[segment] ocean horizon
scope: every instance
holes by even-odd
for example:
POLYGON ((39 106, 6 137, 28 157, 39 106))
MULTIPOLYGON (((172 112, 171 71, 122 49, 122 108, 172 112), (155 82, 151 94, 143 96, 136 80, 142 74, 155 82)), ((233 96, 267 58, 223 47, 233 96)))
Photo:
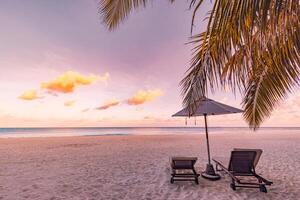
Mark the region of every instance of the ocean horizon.
MULTIPOLYGON (((167 135, 196 134, 205 134, 205 127, 189 127, 191 126, 184 127, 180 127, 32 127, 0 128, 0 138, 8 138, 37 137, 55 137, 78 136, 94 136, 117 135, 167 135)), ((209 127, 209 134, 222 134, 238 132, 245 133, 261 133, 265 134, 270 133, 276 133, 281 134, 294 132, 295 133, 300 132, 300 127, 262 127, 255 131, 252 130, 247 127, 209 127)))

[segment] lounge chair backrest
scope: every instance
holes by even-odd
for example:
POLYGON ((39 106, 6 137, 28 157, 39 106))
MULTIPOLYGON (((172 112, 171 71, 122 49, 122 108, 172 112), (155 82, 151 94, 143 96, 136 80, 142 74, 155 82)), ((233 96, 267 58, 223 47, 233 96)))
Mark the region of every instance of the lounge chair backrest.
POLYGON ((232 149, 235 151, 254 151, 256 152, 256 156, 253 164, 255 169, 255 167, 256 167, 258 163, 263 151, 261 150, 263 149, 249 149, 237 148, 232 149))
POLYGON ((252 173, 254 168, 254 163, 256 155, 256 151, 243 151, 240 150, 236 151, 232 151, 231 154, 230 162, 229 163, 228 170, 233 172, 236 173, 252 173))
POLYGON ((197 160, 197 158, 195 157, 175 157, 171 158, 171 160, 172 168, 177 169, 192 169, 195 164, 197 160))

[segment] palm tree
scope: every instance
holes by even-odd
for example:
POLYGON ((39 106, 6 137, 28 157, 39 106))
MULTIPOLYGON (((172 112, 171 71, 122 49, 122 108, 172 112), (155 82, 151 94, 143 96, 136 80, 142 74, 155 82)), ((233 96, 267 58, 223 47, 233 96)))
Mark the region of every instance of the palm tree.
MULTIPOLYGON (((194 109, 195 101, 201 97, 206 95, 209 90, 213 91, 218 88, 222 89, 229 88, 234 92, 240 92, 243 98, 242 105, 245 111, 243 116, 251 128, 258 128, 264 120, 270 116, 274 108, 279 105, 294 88, 300 84, 300 0, 214 0, 212 9, 208 15, 208 22, 206 31, 198 34, 194 34, 191 38, 191 42, 194 46, 194 50, 189 68, 184 79, 181 81, 182 89, 182 93, 184 97, 183 104, 191 109, 191 114, 194 109)), ((151 0, 100 0, 99 5, 99 11, 103 19, 109 30, 115 29, 123 20, 127 18, 131 11, 141 6, 145 7, 151 0)), ((193 12, 191 31, 192 32, 196 14, 204 0, 189 0, 189 5, 193 12)), ((172 3, 176 0, 167 0, 172 3)))

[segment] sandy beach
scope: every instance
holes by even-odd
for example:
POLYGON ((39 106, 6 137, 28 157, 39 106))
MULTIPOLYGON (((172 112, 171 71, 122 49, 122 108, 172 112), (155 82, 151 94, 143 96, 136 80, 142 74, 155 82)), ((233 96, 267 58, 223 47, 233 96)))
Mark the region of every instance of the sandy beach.
POLYGON ((76 200, 87 199, 157 199, 161 200, 166 199, 179 200, 190 199, 300 199, 300 155, 300 135, 296 133, 286 134, 211 134, 211 148, 213 156, 228 157, 231 149, 235 147, 252 148, 260 148, 264 150, 260 161, 257 167, 257 172, 275 183, 268 188, 268 194, 262 193, 257 189, 239 189, 233 192, 229 186, 231 180, 223 174, 221 180, 214 182, 199 178, 199 185, 189 182, 178 182, 170 185, 169 155, 197 156, 199 159, 196 166, 198 172, 203 171, 207 160, 204 135, 112 136, 55 137, 43 138, 16 138, 0 139, 0 199, 10 200, 27 199, 72 199, 76 200))

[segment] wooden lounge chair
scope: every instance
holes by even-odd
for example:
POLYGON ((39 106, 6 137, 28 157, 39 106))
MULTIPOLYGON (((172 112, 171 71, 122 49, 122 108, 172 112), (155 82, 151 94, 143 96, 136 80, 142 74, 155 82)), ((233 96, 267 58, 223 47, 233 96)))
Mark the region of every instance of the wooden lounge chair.
POLYGON ((200 183, 198 181, 199 173, 198 175, 194 167, 194 166, 197 160, 197 158, 195 157, 171 157, 170 160, 171 167, 172 171, 171 176, 171 183, 174 183, 174 181, 195 181, 196 184, 200 183))
POLYGON ((267 180, 260 176, 255 172, 255 168, 257 164, 262 153, 262 150, 258 149, 234 149, 231 153, 231 155, 227 169, 220 161, 219 161, 213 158, 212 160, 216 163, 216 169, 219 171, 223 171, 228 174, 231 178, 232 180, 232 184, 231 182, 230 187, 235 191, 237 187, 252 188, 259 188, 261 192, 263 192, 267 193, 266 185, 271 185, 272 183, 273 182, 267 180), (247 181, 240 179, 243 177, 254 177, 257 181, 253 182, 247 181), (220 166, 221 170, 219 168, 220 166))

